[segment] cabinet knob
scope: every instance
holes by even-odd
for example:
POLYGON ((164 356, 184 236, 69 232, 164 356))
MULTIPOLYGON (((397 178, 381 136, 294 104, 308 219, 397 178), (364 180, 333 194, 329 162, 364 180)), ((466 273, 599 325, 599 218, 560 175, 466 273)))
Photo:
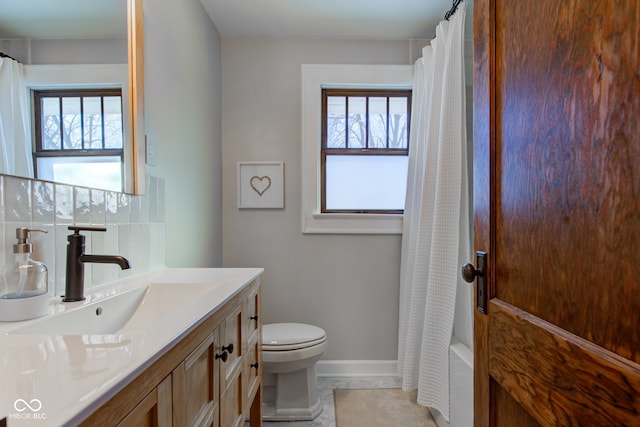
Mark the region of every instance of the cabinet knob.
POLYGON ((216 354, 215 357, 216 361, 218 359, 222 359, 223 362, 226 362, 228 357, 228 353, 225 351, 221 354, 216 354))
POLYGON ((222 351, 226 352, 227 350, 229 354, 232 354, 234 349, 234 346, 232 342, 231 344, 222 347, 222 351))
POLYGON ((255 316, 250 316, 249 319, 252 320, 256 321, 257 322, 259 318, 258 315, 253 315, 255 316))
POLYGON ((252 368, 258 369, 259 365, 259 363, 257 362, 252 364, 249 366, 252 368))

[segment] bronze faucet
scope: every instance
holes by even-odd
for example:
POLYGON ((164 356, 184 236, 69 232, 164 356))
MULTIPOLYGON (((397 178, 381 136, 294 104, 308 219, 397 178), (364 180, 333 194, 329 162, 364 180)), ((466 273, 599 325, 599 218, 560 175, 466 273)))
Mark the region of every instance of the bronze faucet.
POLYGON ((81 301, 85 299, 84 294, 84 263, 88 262, 95 263, 109 263, 119 265, 123 270, 131 268, 129 261, 125 257, 114 255, 89 255, 84 253, 85 249, 85 236, 80 234, 80 231, 106 231, 106 227, 95 227, 69 226, 68 229, 75 232, 68 236, 67 255, 66 271, 65 294, 63 300, 65 302, 81 301))

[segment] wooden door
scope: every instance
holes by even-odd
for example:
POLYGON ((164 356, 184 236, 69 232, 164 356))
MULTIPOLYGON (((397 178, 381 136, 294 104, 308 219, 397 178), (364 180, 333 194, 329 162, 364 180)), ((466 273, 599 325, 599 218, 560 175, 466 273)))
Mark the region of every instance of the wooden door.
POLYGON ((476 249, 488 252, 486 278, 488 295, 487 314, 475 311, 475 426, 621 426, 640 425, 640 3, 636 0, 475 0, 474 101, 474 219, 476 249))

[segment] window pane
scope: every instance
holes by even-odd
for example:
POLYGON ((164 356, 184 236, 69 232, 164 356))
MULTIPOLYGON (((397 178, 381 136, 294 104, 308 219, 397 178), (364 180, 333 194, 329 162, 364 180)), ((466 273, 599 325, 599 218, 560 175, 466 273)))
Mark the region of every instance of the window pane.
POLYGON ((85 97, 83 100, 84 142, 84 148, 89 149, 102 149, 102 112, 101 97, 85 97))
POLYGON ((342 96, 329 96, 327 99, 327 148, 345 148, 346 138, 345 130, 346 108, 346 97, 342 96))
POLYGON ((326 159, 326 210, 400 210, 404 209, 407 176, 408 156, 363 155, 328 155, 326 159))
POLYGON ((389 148, 408 149, 407 121, 408 116, 407 111, 407 98, 390 97, 389 102, 389 148))
POLYGON ((56 98, 41 98, 42 120, 41 124, 42 128, 42 146, 43 150, 54 150, 61 149, 61 132, 60 128, 61 124, 60 107, 60 99, 56 97, 56 98))
POLYGON ((121 174, 122 170, 121 158, 118 156, 89 156, 81 157, 40 157, 37 159, 38 177, 41 179, 114 191, 123 191, 121 174))
POLYGON ((369 130, 370 134, 369 139, 369 148, 386 148, 387 144, 387 97, 371 97, 369 100, 369 130))
POLYGON ((348 125, 349 126, 348 143, 348 148, 366 148, 366 97, 348 97, 349 112, 348 125))
POLYGON ((82 137, 80 101, 80 97, 63 97, 62 102, 63 132, 63 149, 82 149, 82 137))
POLYGON ((122 107, 121 96, 113 96, 111 97, 104 97, 104 116, 105 124, 104 128, 105 136, 105 148, 110 149, 119 149, 123 148, 123 130, 122 107))

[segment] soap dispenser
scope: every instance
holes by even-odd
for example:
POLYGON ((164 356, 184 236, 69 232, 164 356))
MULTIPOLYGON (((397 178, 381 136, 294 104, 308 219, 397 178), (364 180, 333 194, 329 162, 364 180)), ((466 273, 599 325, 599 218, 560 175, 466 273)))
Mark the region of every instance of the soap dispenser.
POLYGON ((4 280, 0 289, 0 321, 17 321, 35 318, 46 315, 49 310, 48 279, 48 273, 45 264, 32 260, 32 245, 28 242, 31 232, 48 232, 45 230, 20 227, 15 230, 18 243, 13 246, 14 260, 13 265, 8 265, 4 280))

